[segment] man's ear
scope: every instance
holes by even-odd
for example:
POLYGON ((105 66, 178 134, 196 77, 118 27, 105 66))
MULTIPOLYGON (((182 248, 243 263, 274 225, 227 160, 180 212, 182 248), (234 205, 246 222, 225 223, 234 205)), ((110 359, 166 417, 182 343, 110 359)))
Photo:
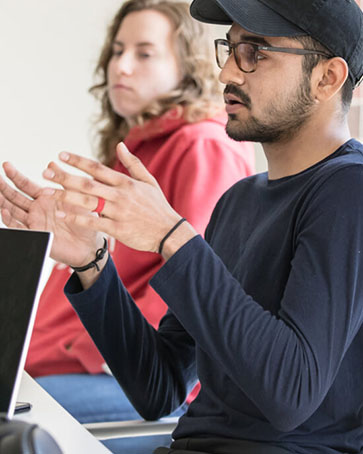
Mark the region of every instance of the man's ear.
POLYGON ((348 76, 349 72, 348 66, 345 60, 340 57, 335 57, 327 60, 323 60, 314 68, 312 78, 313 85, 312 88, 314 97, 317 102, 322 101, 327 101, 340 91, 348 76))

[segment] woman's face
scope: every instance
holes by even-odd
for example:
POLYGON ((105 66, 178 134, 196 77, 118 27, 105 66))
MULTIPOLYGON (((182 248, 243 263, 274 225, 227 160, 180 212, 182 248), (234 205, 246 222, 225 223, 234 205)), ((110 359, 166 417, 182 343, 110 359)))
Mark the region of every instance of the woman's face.
POLYGON ((170 20, 163 14, 153 10, 144 10, 128 14, 121 23, 113 43, 113 53, 108 65, 107 76, 108 94, 113 110, 119 115, 127 119, 140 113, 151 101, 172 90, 179 84, 181 77, 179 65, 173 44, 173 26, 170 20))

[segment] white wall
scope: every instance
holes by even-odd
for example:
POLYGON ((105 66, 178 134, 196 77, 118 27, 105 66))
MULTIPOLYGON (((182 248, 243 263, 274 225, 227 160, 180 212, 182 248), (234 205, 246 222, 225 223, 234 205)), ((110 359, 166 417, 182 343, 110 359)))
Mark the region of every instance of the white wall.
POLYGON ((1 95, 0 110, 0 161, 9 160, 30 177, 41 182, 41 172, 49 160, 56 158, 58 152, 64 149, 83 154, 90 154, 90 115, 96 112, 95 103, 87 91, 92 82, 92 74, 99 51, 105 35, 105 28, 120 4, 119 0, 0 0, 0 51, 1 59, 0 84, 1 95))
MULTIPOLYGON (((56 159, 58 152, 64 149, 86 155, 91 155, 90 124, 91 117, 97 110, 92 96, 88 94, 88 89, 92 83, 92 74, 105 34, 105 28, 120 5, 120 0, 0 0, 0 50, 1 60, 0 83, 1 98, 0 107, 0 161, 9 160, 24 173, 36 181, 42 182, 41 173, 50 160, 56 159)), ((262 164, 258 167, 264 166, 263 158, 258 157, 262 164)))

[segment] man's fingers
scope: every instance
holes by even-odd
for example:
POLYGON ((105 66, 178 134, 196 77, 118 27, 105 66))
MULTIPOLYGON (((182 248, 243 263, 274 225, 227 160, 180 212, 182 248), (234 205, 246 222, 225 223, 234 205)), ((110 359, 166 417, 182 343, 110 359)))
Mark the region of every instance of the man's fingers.
POLYGON ((43 177, 46 179, 59 184, 66 189, 71 191, 73 190, 91 194, 100 190, 101 184, 91 178, 72 175, 66 172, 62 169, 54 162, 50 162, 47 168, 43 173, 43 177))
POLYGON ((128 171, 131 177, 137 180, 156 186, 158 185, 155 178, 150 174, 146 168, 142 163, 136 156, 129 152, 126 146, 122 141, 116 147, 117 154, 121 162, 125 167, 128 171))
POLYGON ((10 205, 9 207, 5 207, 5 209, 9 212, 11 216, 14 220, 26 225, 28 216, 28 214, 22 210, 23 209, 17 207, 14 205, 10 205))
POLYGON ((67 212, 79 213, 96 211, 99 208, 100 200, 106 200, 101 210, 103 215, 112 214, 115 210, 113 200, 117 199, 120 200, 123 196, 117 189, 112 186, 107 186, 87 177, 82 177, 71 175, 64 171, 54 164, 47 169, 43 174, 47 179, 62 185, 64 189, 46 188, 42 189, 42 194, 46 196, 50 196, 62 203, 67 212))
POLYGON ((2 221, 4 225, 10 228, 25 229, 26 227, 22 224, 14 219, 9 211, 9 210, 2 208, 1 211, 1 215, 2 221))
POLYGON ((26 212, 28 212, 32 201, 22 194, 15 190, 11 187, 0 177, 0 191, 2 195, 4 201, 6 201, 7 205, 5 203, 4 208, 9 208, 10 205, 14 205, 18 207, 26 212))
POLYGON ((103 232, 110 236, 115 236, 115 229, 114 227, 115 223, 111 220, 106 218, 95 216, 86 216, 77 214, 65 213, 61 211, 56 211, 56 217, 67 220, 65 221, 80 228, 89 229, 98 232, 103 232))
MULTIPOLYGON (((130 173, 131 177, 109 168, 96 161, 74 154, 62 152, 59 156, 62 161, 77 169, 87 173, 91 178, 70 174, 66 172, 54 162, 50 162, 47 169, 43 173, 43 178, 59 184, 67 190, 102 197, 111 200, 115 199, 115 193, 111 190, 116 187, 120 189, 124 187, 128 190, 135 179, 158 187, 158 185, 154 177, 148 172, 139 159, 132 155, 123 144, 119 144, 117 148, 117 152, 122 162, 130 173)), ((88 204, 85 207, 90 208, 88 204)))
POLYGON ((10 216, 23 224, 26 224, 28 215, 28 213, 9 202, 0 194, 0 209, 2 210, 6 210, 6 211, 9 215, 10 216))
POLYGON ((29 196, 33 198, 37 197, 39 193, 41 188, 36 184, 22 174, 9 162, 4 162, 3 166, 6 176, 12 181, 17 188, 29 196))
MULTIPOLYGON (((80 207, 89 212, 94 212, 99 205, 99 197, 70 190, 57 190, 49 188, 45 188, 43 191, 43 195, 51 195, 65 206, 69 206, 71 208, 66 212, 71 212, 75 213, 76 211, 73 207, 80 207)), ((101 213, 107 216, 107 212, 112 212, 114 205, 111 201, 107 200, 104 205, 101 213)))
POLYGON ((97 161, 74 154, 63 152, 59 154, 60 160, 65 163, 82 171, 93 177, 96 181, 112 186, 116 186, 122 183, 124 177, 121 173, 111 169, 97 161))
MULTIPOLYGON (((51 162, 43 173, 43 177, 46 179, 59 184, 68 191, 73 191, 91 195, 104 197, 106 199, 111 198, 114 193, 114 185, 107 184, 107 182, 77 175, 70 174, 62 169, 55 163, 51 162)), ((113 175, 113 181, 118 180, 119 185, 123 178, 130 180, 130 178, 117 172, 112 171, 111 169, 106 169, 117 175, 113 175)))

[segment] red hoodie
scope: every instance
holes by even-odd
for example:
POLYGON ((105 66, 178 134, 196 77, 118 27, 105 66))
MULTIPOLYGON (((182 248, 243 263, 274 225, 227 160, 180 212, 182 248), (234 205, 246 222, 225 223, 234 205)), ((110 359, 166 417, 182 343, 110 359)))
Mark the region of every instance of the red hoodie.
MULTIPOLYGON (((228 138, 225 132, 225 115, 195 123, 187 123, 172 111, 159 118, 151 121, 141 128, 137 126, 131 130, 124 142, 132 153, 138 157, 157 180, 169 202, 179 214, 187 219, 199 233, 203 234, 211 213, 219 197, 236 181, 253 173, 254 169, 254 158, 253 145, 249 143, 236 142, 228 138)), ((104 361, 64 294, 63 289, 71 271, 67 266, 56 264, 41 297, 26 364, 26 370, 33 376, 74 373, 89 373, 93 374, 103 372, 102 365, 104 361)), ((150 279, 162 265, 162 258, 157 254, 133 250, 110 238, 109 244, 111 254, 122 280, 147 320, 156 328, 166 309, 166 305, 148 284, 150 279)), ((120 172, 127 172, 119 162, 113 167, 120 172)))

